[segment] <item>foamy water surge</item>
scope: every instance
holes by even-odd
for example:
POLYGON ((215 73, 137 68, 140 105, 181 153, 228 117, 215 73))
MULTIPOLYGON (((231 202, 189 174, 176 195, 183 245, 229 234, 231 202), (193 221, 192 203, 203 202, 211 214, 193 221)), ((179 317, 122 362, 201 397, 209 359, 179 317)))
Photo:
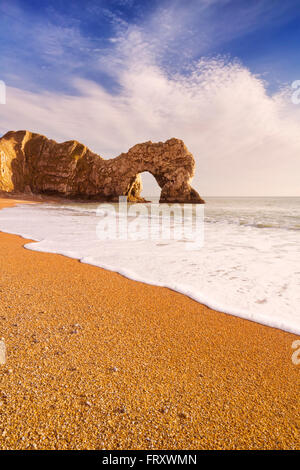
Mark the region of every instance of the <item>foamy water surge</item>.
MULTIPOLYGON (((186 249, 186 243, 181 240, 99 240, 96 229, 102 216, 97 204, 82 204, 72 203, 62 206, 48 204, 40 205, 24 205, 0 211, 0 231, 17 234, 38 242, 25 245, 27 249, 60 254, 77 259, 82 262, 112 270, 132 279, 170 288, 186 295, 214 309, 294 333, 300 334, 300 198, 251 198, 229 199, 211 198, 205 206, 205 242, 203 247, 190 251, 186 249)), ((113 217, 113 212, 106 217, 113 217)))

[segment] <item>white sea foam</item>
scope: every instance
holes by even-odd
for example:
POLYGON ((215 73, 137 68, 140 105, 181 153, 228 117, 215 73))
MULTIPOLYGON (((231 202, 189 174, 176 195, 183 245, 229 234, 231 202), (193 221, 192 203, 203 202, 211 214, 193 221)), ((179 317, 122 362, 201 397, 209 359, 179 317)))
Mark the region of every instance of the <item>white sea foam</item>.
MULTIPOLYGON (((300 334, 300 198, 256 199, 239 198, 225 199, 209 199, 205 209, 205 242, 203 247, 193 251, 186 250, 184 241, 177 240, 98 240, 95 230, 101 217, 98 204, 82 204, 72 203, 60 206, 47 204, 41 205, 24 205, 0 211, 0 231, 17 234, 38 242, 26 244, 26 248, 38 251, 56 253, 78 259, 82 262, 112 270, 133 279, 155 285, 164 286, 182 293, 214 309, 294 333, 300 334)), ((108 217, 113 217, 113 211, 108 217)))

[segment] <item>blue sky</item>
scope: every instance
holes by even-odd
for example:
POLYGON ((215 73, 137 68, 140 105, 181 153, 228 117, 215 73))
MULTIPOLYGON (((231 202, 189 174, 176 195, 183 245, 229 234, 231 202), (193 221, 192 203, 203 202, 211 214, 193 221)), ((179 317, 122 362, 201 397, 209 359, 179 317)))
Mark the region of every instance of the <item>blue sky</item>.
POLYGON ((155 46, 156 61, 169 72, 183 71, 199 58, 222 55, 239 60, 255 74, 259 74, 266 80, 271 91, 300 77, 299 45, 300 39, 300 3, 296 0, 187 0, 91 0, 60 1, 56 0, 1 0, 0 4, 1 58, 1 78, 11 85, 30 89, 71 90, 71 79, 73 75, 95 81, 113 91, 118 89, 118 79, 105 65, 102 58, 114 56, 118 43, 131 29, 138 28, 150 47, 155 46))
POLYGON ((105 158, 111 158, 142 141, 164 141, 172 137, 182 138, 196 159, 196 173, 193 184, 202 196, 275 196, 299 196, 300 152, 300 107, 291 102, 291 83, 300 79, 299 45, 300 41, 300 0, 64 0, 0 0, 0 79, 6 83, 7 93, 6 106, 0 105, 0 135, 10 130, 26 129, 43 134, 58 141, 77 139, 105 158))

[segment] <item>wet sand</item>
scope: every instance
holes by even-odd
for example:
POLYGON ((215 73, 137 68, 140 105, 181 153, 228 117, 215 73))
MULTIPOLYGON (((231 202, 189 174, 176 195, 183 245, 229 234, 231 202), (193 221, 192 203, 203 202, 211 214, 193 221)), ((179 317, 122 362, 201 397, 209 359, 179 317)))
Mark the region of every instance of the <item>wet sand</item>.
MULTIPOLYGON (((58 255, 34 252, 22 248, 29 241, 17 236, 0 233, 0 337, 4 338, 7 349, 7 365, 0 365, 0 449, 300 449, 299 429, 300 425, 299 398, 300 367, 292 363, 292 342, 300 338, 294 335, 214 311, 178 293, 162 288, 131 281, 117 274, 58 255)), ((14 200, 1 198, 0 208, 14 204, 14 200)))

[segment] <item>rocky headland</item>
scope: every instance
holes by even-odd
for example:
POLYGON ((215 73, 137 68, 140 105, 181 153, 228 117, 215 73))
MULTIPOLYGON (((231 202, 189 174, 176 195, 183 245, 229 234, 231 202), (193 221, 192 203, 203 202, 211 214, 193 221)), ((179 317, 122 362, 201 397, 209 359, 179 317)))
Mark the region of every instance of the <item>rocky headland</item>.
POLYGON ((86 146, 74 140, 62 143, 58 143, 42 135, 23 130, 7 132, 0 140, 0 191, 7 193, 33 194, 64 197, 74 199, 86 199, 104 201, 118 201, 119 196, 127 196, 128 201, 135 202, 141 202, 142 183, 140 174, 147 171, 153 175, 161 189, 160 202, 199 203, 205 203, 198 193, 190 185, 190 181, 194 175, 195 167, 195 161, 193 156, 187 149, 183 141, 173 138, 165 142, 154 143, 150 141, 133 146, 129 151, 111 159, 105 159, 93 152, 86 146))

